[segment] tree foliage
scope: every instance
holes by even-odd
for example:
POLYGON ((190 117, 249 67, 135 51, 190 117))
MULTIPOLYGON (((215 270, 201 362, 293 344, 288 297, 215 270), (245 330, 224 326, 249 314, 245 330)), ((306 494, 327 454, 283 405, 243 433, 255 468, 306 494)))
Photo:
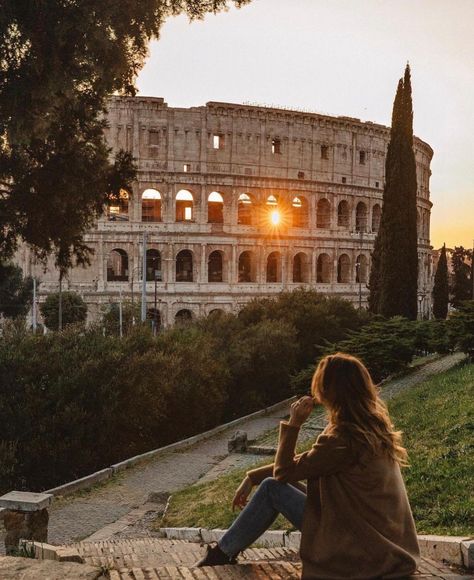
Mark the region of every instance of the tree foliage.
POLYGON ((404 77, 399 82, 393 107, 391 131, 386 161, 386 179, 383 196, 383 205, 380 228, 375 244, 369 285, 371 292, 369 303, 372 312, 388 317, 400 315, 413 320, 417 318, 417 290, 418 268, 417 245, 417 220, 416 197, 417 191, 416 168, 413 146, 413 116, 410 69, 407 64, 404 77))
POLYGON ((440 255, 434 280, 433 295, 433 313, 436 319, 445 319, 448 313, 449 293, 449 286, 446 248, 443 244, 440 255))
MULTIPOLYGON (((134 81, 145 60, 150 39, 158 36, 161 25, 167 17, 184 12, 191 18, 200 18, 207 12, 216 12, 228 6, 226 0, 122 0, 119 4, 108 1, 92 2, 85 0, 42 0, 35 2, 20 0, 3 0, 0 12, 0 256, 12 256, 19 240, 24 239, 42 259, 54 251, 57 264, 63 273, 74 263, 88 263, 90 250, 83 240, 83 233, 91 227, 109 199, 118 197, 121 188, 129 188, 136 173, 130 153, 120 152, 112 160, 103 135, 107 99, 113 94, 134 94, 134 81)), ((234 0, 236 5, 244 4, 246 0, 234 0)))
POLYGON ((9 318, 13 318, 26 315, 32 303, 33 291, 33 281, 31 277, 24 277, 21 268, 11 263, 5 263, 0 261, 0 313, 9 318))
POLYGON ((459 308, 464 300, 474 299, 473 292, 472 267, 472 250, 460 246, 454 248, 451 257, 452 271, 453 269, 451 289, 451 302, 454 308, 459 308))
POLYGON ((459 310, 451 315, 449 322, 450 331, 453 337, 454 342, 458 348, 467 354, 472 358, 474 357, 474 300, 464 302, 459 306, 459 310))
MULTIPOLYGON (((82 324, 86 321, 87 315, 87 305, 79 294, 72 292, 62 292, 61 297, 62 325, 64 327, 70 324, 78 323, 82 324)), ((45 301, 40 306, 40 311, 43 317, 46 327, 50 330, 58 330, 59 326, 59 317, 60 293, 54 293, 48 295, 45 301)))

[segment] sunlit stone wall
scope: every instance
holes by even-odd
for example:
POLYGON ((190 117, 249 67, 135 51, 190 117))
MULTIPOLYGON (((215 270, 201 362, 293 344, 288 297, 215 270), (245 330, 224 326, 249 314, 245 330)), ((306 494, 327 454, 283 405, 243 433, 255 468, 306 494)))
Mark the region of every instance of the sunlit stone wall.
MULTIPOLYGON (((80 293, 89 305, 89 319, 96 319, 102 306, 121 298, 140 302, 144 233, 148 252, 146 289, 149 310, 156 306, 163 325, 172 325, 177 318, 205 316, 215 309, 234 312, 255 296, 269 296, 301 286, 344 298, 366 308, 371 254, 379 222, 389 128, 356 119, 253 106, 211 102, 204 107, 171 108, 160 98, 111 98, 106 135, 112 150, 129 150, 137 160, 138 179, 119 204, 112 205, 85 239, 95 249, 90 267, 72 269, 63 286, 80 293)), ((434 151, 417 137, 415 141, 418 187, 419 279, 419 305, 423 315, 428 316, 431 310, 432 271, 430 237, 429 165, 434 151)), ((41 301, 47 293, 58 290, 58 274, 50 264, 46 272, 34 265, 25 247, 18 256, 26 271, 41 278, 41 301)))

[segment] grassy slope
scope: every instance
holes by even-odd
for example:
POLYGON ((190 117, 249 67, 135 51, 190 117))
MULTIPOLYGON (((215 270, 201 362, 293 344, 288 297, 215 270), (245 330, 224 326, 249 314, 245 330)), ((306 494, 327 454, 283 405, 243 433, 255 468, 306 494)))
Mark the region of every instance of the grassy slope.
MULTIPOLYGON (((419 533, 430 533, 456 535, 474 535, 474 495, 473 491, 474 467, 474 365, 466 365, 434 377, 398 396, 390 405, 390 412, 396 427, 404 432, 405 443, 409 451, 411 465, 404 473, 411 502, 419 533)), ((232 497, 245 472, 238 469, 210 483, 188 487, 174 495, 165 519, 156 525, 186 527, 228 528, 235 516, 230 509, 232 497)), ((279 517, 272 528, 285 529, 291 527, 287 521, 279 517)))

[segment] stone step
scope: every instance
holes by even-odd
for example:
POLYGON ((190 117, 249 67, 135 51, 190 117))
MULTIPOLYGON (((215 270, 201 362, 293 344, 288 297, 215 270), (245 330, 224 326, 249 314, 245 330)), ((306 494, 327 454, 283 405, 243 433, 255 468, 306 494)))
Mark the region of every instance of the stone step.
MULTIPOLYGON (((183 540, 171 540, 155 538, 145 538, 132 540, 113 540, 94 542, 79 542, 68 547, 77 552, 84 562, 92 565, 118 569, 140 567, 144 568, 148 567, 179 566, 191 567, 204 555, 205 548, 196 543, 190 543, 183 540)), ((239 558, 243 561, 283 561, 294 562, 299 560, 297 550, 288 548, 248 548, 239 558)))
MULTIPOLYGON (((239 556, 239 565, 208 568, 194 568, 195 563, 203 556, 205 548, 197 543, 191 543, 184 540, 171 540, 151 537, 146 538, 123 540, 113 540, 94 542, 81 542, 67 546, 69 552, 76 552, 85 563, 107 570, 111 580, 156 580, 160 579, 187 580, 236 580, 241 578, 270 579, 287 579, 300 578, 301 566, 297 550, 289 548, 249 548, 239 556)), ((414 580, 428 579, 451 580, 474 579, 473 574, 456 572, 448 567, 423 557, 418 572, 410 578, 414 580)))

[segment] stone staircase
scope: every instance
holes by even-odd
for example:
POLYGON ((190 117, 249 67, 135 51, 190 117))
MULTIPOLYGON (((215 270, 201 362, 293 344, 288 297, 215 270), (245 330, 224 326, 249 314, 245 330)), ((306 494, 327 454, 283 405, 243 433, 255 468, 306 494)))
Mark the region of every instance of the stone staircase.
MULTIPOLYGON (((200 559, 204 552, 204 546, 182 540, 173 540, 154 538, 144 538, 125 540, 113 540, 94 542, 81 542, 65 547, 69 556, 76 554, 80 560, 101 570, 103 575, 111 580, 226 580, 251 579, 290 580, 300 578, 301 566, 297 550, 289 548, 250 548, 240 555, 238 565, 213 567, 193 568, 194 564, 200 559)), ((412 579, 419 580, 427 578, 449 580, 473 579, 472 575, 464 575, 430 560, 424 559, 421 566, 412 579)))

